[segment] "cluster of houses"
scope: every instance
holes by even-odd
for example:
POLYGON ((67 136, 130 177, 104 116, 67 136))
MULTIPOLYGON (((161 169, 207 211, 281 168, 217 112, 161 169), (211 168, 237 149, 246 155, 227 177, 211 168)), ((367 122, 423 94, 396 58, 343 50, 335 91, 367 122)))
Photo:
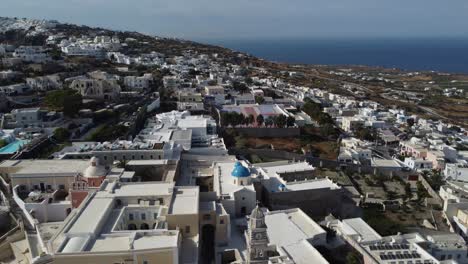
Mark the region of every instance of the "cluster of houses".
MULTIPOLYGON (((23 82, 0 87, 7 101, 16 105, 34 105, 27 98, 47 91, 71 89, 76 91, 87 105, 103 103, 106 111, 130 102, 130 98, 143 100, 151 97, 149 107, 154 110, 160 107, 160 98, 152 91, 155 86, 168 102, 176 101, 176 110, 151 112, 136 135, 103 142, 78 140, 54 153, 49 159, 5 159, 0 164, 0 210, 11 213, 13 228, 0 236, 0 261, 15 263, 296 263, 334 263, 328 258, 351 250, 358 252, 366 263, 405 264, 467 263, 468 191, 465 186, 468 179, 468 153, 456 149, 457 145, 468 142, 466 131, 456 126, 409 115, 400 109, 387 109, 376 102, 355 99, 318 89, 293 85, 277 77, 269 76, 266 68, 246 67, 267 77, 248 77, 244 68, 219 54, 203 54, 190 50, 178 56, 167 57, 158 51, 137 55, 124 51, 127 44, 138 40, 99 35, 70 37, 64 32, 54 32, 47 40, 47 46, 59 47, 64 56, 87 56, 113 63, 117 71, 91 71, 78 74, 67 72, 24 78, 23 82), (407 169, 416 172, 440 170, 448 182, 438 191, 443 203, 443 212, 452 232, 411 233, 382 236, 361 218, 360 197, 328 177, 319 176, 316 167, 303 160, 283 160, 261 163, 253 163, 230 154, 218 132, 220 125, 269 130, 281 128, 279 124, 265 120, 292 119, 294 128, 310 125, 318 126, 317 121, 301 110, 307 99, 321 105, 341 131, 337 164, 377 168, 394 173, 407 169), (217 119, 227 113, 236 113, 252 119, 250 123, 224 124, 217 119), (135 66, 156 67, 167 73, 157 79, 151 71, 134 73, 131 68, 135 66), (372 139, 360 137, 365 129, 372 139)), ((38 107, 16 107, 1 115, 2 139, 8 143, 6 152, 26 142, 18 136, 22 133, 52 133, 57 127, 68 128, 70 122, 93 122, 88 119, 66 117, 63 113, 44 110, 38 107)), ((45 63, 52 60, 45 47, 9 47, 1 45, 0 56, 10 59, 17 59, 33 63, 45 63)), ((14 78, 14 72, 1 72, 2 78, 14 78)), ((289 72, 287 76, 301 76, 300 72, 289 72)), ((89 111, 81 108, 80 115, 89 111)))

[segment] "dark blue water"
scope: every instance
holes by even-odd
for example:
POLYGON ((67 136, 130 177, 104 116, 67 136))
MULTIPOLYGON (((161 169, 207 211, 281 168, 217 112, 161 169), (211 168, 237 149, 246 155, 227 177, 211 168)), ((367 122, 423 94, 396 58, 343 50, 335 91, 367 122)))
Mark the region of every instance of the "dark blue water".
POLYGON ((245 52, 258 57, 273 61, 290 63, 313 64, 342 65, 360 65, 381 66, 389 68, 398 68, 408 70, 429 70, 458 73, 468 73, 468 38, 464 39, 358 39, 354 40, 346 39, 292 40, 231 40, 209 41, 209 43, 219 45, 239 51, 245 52))

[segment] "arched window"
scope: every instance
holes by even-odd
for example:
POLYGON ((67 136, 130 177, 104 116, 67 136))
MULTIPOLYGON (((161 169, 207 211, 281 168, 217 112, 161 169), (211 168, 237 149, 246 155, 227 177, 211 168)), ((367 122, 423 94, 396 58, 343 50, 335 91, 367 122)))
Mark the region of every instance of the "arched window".
POLYGON ((140 227, 141 230, 148 230, 149 229, 149 225, 146 223, 142 223, 140 227))
POLYGON ((135 224, 129 224, 128 226, 128 230, 136 230, 137 229, 135 224))

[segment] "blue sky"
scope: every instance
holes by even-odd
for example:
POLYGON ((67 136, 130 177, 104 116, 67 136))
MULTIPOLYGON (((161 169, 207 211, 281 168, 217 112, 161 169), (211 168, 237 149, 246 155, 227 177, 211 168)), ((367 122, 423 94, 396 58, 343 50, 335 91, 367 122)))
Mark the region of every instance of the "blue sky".
POLYGON ((1 16, 56 19, 60 21, 123 30, 134 30, 158 35, 198 40, 221 39, 286 38, 387 37, 468 37, 468 0, 288 0, 82 0, 2 0, 1 16))

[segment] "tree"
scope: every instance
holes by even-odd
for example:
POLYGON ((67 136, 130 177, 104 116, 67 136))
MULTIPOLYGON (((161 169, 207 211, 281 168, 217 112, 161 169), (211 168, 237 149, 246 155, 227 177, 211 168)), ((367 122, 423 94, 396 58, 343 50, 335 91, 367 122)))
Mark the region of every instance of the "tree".
POLYGON ((47 107, 53 110, 59 111, 63 111, 66 116, 72 117, 76 115, 82 106, 82 96, 73 90, 67 89, 63 90, 52 91, 48 93, 45 98, 45 103, 47 107))
POLYGON ((410 199, 412 198, 412 194, 411 187, 409 183, 406 183, 405 186, 405 195, 406 199, 410 199))
POLYGON ((346 264, 358 264, 362 263, 360 254, 354 251, 352 251, 348 253, 346 257, 346 264))
POLYGON ((4 146, 8 145, 7 141, 4 139, 0 139, 0 148, 4 147, 4 146))
POLYGON ((321 136, 325 137, 332 136, 336 135, 336 131, 333 125, 329 124, 325 124, 320 127, 320 132, 321 136))
POLYGON ((422 181, 418 181, 417 184, 417 188, 418 202, 420 202, 422 201, 426 198, 430 197, 430 196, 426 189, 421 182, 422 181))
POLYGON ((273 119, 271 118, 273 117, 269 117, 267 118, 266 118, 264 122, 265 122, 265 126, 269 127, 273 125, 274 123, 273 119))
POLYGON ((232 87, 233 85, 233 89, 241 93, 244 93, 248 91, 249 90, 246 84, 245 83, 237 82, 239 81, 234 81, 232 87))
POLYGON ((280 128, 284 128, 286 126, 287 122, 287 117, 283 115, 280 115, 275 118, 275 125, 280 128))
POLYGON ((256 119, 258 126, 262 126, 265 120, 263 115, 259 114, 261 115, 258 115, 256 119))
POLYGON ((355 133, 356 137, 362 140, 365 140, 372 141, 376 139, 376 133, 375 129, 370 129, 372 128, 365 127, 362 125, 361 125, 357 127, 355 133))
POLYGON ((259 105, 264 103, 265 101, 264 97, 260 96, 255 96, 255 100, 258 105, 259 103, 259 105))
POLYGON ((64 142, 68 140, 70 136, 70 133, 67 129, 63 128, 57 128, 54 132, 54 134, 53 135, 56 140, 60 142, 64 142))
POLYGON ((295 124, 295 118, 291 116, 288 116, 286 121, 287 125, 287 127, 293 127, 295 124))
POLYGON ((247 119, 247 124, 253 124, 255 120, 255 117, 251 114, 247 117, 246 121, 247 119))

